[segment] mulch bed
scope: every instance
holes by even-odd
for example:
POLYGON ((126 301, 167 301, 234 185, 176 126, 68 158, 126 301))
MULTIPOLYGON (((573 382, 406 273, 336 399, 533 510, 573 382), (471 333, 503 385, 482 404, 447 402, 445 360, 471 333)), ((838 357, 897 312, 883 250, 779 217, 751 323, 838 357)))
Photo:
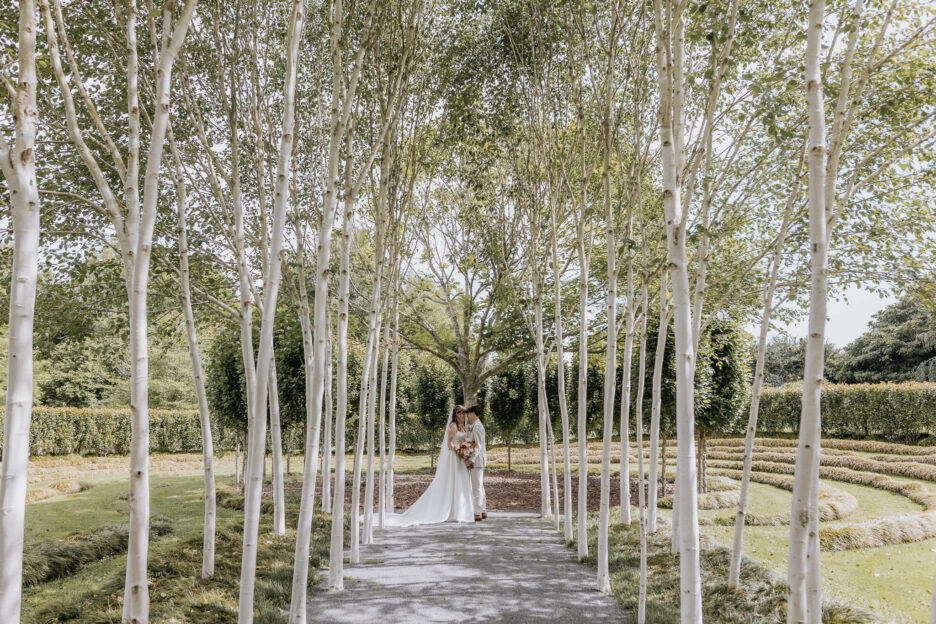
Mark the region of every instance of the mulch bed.
MULTIPOLYGON (((498 511, 518 511, 535 512, 540 510, 540 474, 499 471, 487 471, 484 480, 489 510, 498 511)), ((397 509, 405 509, 415 502, 432 481, 433 474, 418 473, 416 474, 396 474, 394 481, 395 504, 397 509)), ((588 479, 587 507, 589 511, 598 511, 600 503, 600 477, 590 475, 588 479)), ((610 503, 612 507, 620 505, 619 478, 611 477, 610 503)), ((302 481, 287 482, 286 491, 300 494, 302 489, 302 481)), ((573 509, 577 508, 578 476, 573 474, 572 485, 573 509)), ((349 511, 351 503, 351 479, 346 480, 345 498, 345 508, 349 511)), ((637 505, 637 496, 636 481, 632 481, 632 504, 637 505)), ((272 495, 270 486, 265 486, 263 495, 268 498, 272 495)), ((561 474, 559 480, 560 497, 562 497, 563 484, 561 474)), ((317 483, 316 496, 321 496, 321 484, 317 483)), ((666 495, 672 495, 672 484, 668 484, 666 495)), ((377 501, 377 494, 375 490, 375 508, 377 501)))

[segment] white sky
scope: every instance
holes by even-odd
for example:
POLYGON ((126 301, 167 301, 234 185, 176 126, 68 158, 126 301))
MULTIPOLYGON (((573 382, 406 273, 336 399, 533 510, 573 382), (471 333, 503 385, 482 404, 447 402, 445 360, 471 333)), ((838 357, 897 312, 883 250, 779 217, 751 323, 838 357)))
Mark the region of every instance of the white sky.
MULTIPOLYGON (((826 334, 826 341, 840 347, 844 347, 866 331, 873 315, 886 306, 896 302, 897 298, 890 295, 884 298, 855 286, 848 288, 838 300, 829 300, 828 307, 826 334)), ((795 337, 807 337, 808 318, 803 318, 799 322, 781 327, 785 332, 795 337)))

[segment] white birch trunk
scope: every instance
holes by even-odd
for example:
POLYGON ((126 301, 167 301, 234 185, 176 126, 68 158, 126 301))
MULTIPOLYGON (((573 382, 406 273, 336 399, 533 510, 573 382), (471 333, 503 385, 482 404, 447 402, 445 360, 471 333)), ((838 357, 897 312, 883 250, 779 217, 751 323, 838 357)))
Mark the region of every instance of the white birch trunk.
POLYGON ((608 528, 610 523, 611 505, 611 436, 614 430, 614 405, 615 383, 617 375, 617 344, 614 329, 616 323, 617 285, 617 271, 615 267, 617 247, 614 243, 614 230, 611 224, 612 216, 609 209, 608 214, 607 236, 608 254, 608 293, 605 305, 608 322, 608 337, 605 355, 604 404, 604 425, 601 448, 601 497, 598 515, 598 591, 607 593, 611 591, 611 578, 608 572, 608 528))
POLYGON ((331 514, 332 508, 331 492, 332 456, 332 430, 333 408, 332 392, 333 374, 331 327, 330 313, 326 312, 326 319, 325 377, 324 384, 324 413, 322 463, 322 512, 331 514))
POLYGON ((265 277, 264 297, 267 303, 263 310, 257 362, 257 390, 254 399, 254 420, 248 450, 248 469, 246 477, 243 543, 238 618, 239 624, 250 624, 253 620, 253 612, 257 549, 263 473, 266 419, 260 416, 266 407, 268 386, 273 354, 273 334, 277 297, 280 281, 283 238, 289 194, 289 184, 295 125, 295 96, 299 51, 304 15, 304 0, 294 0, 286 40, 286 72, 284 90, 284 110, 277 165, 268 273, 265 277))
POLYGON ((547 429, 547 433, 550 446, 550 469, 552 493, 552 513, 554 530, 559 531, 560 525, 559 493, 558 487, 557 464, 554 433, 549 412, 547 403, 546 417, 545 421, 547 429))
MULTIPOLYGON (((614 418, 616 370, 616 322, 617 272, 616 263, 617 247, 614 229, 614 214, 612 208, 610 193, 610 157, 611 133, 610 92, 611 86, 609 77, 604 85, 607 91, 603 124, 604 147, 602 179, 606 224, 607 281, 606 310, 607 331, 603 399, 603 429, 599 521, 597 576, 597 587, 600 592, 610 593, 608 541, 610 518, 610 460, 614 418)), ((609 73, 614 61, 609 59, 609 73)))
POLYGON ((39 119, 36 103, 37 76, 36 71, 36 8, 33 0, 22 0, 19 7, 18 38, 18 74, 12 106, 15 133, 12 149, 0 134, 0 165, 10 193, 13 228, 13 256, 10 293, 7 388, 0 486, 0 550, 4 555, 0 559, 0 621, 15 623, 21 620, 23 550, 30 426, 33 396, 33 327, 37 284, 40 225, 40 205, 36 175, 35 150, 39 119))
POLYGON ((660 136, 663 177, 663 199, 667 238, 667 260, 672 279, 676 360, 677 479, 676 488, 679 502, 674 504, 674 533, 678 529, 680 568, 680 603, 681 621, 685 624, 702 624, 700 563, 694 434, 694 354, 691 301, 686 244, 686 216, 680 205, 680 173, 682 168, 683 98, 682 76, 684 23, 681 4, 671 8, 671 14, 664 29, 663 0, 654 0, 655 27, 657 38, 657 69, 660 87, 660 136))
POLYGON ((397 278, 392 294, 392 309, 393 321, 392 332, 390 392, 389 417, 389 445, 386 480, 387 481, 386 512, 393 513, 395 509, 394 490, 394 467, 396 448, 396 416, 400 336, 399 331, 399 306, 398 291, 400 280, 398 267, 397 278))
POLYGON ((788 229, 800 184, 800 167, 797 166, 792 190, 788 197, 783 218, 771 260, 769 278, 764 288, 762 317, 759 333, 748 425, 746 431, 742 474, 733 540, 732 554, 729 566, 729 587, 737 587, 740 575, 741 559, 743 552, 743 537, 750 486, 750 476, 756 432, 760 399, 762 394, 766 349, 771 317, 774 307, 773 300, 788 229))
POLYGON ((643 624, 646 620, 647 572, 647 515, 645 482, 650 488, 655 489, 656 483, 651 480, 645 481, 644 470, 643 435, 643 402, 645 387, 647 333, 646 329, 647 321, 647 311, 649 302, 646 273, 644 276, 642 290, 643 310, 640 333, 638 384, 636 396, 636 445, 638 482, 638 511, 640 551, 638 604, 638 624, 643 624))
POLYGON ((552 515, 552 507, 550 491, 550 472, 548 454, 548 436, 546 422, 547 416, 545 378, 545 357, 542 330, 542 318, 541 299, 537 295, 535 304, 536 328, 537 372, 537 406, 539 433, 539 453, 541 497, 541 516, 549 519, 552 515))
POLYGON ((379 403, 379 443, 380 449, 379 478, 378 485, 379 489, 378 504, 378 527, 384 529, 385 519, 387 494, 386 487, 386 424, 386 393, 389 373, 388 369, 390 352, 389 346, 390 336, 390 329, 388 325, 384 331, 383 361, 381 368, 380 398, 379 403))
POLYGON ((563 450, 563 533, 565 541, 571 541, 573 537, 572 512, 571 464, 570 451, 570 430, 565 381, 564 338, 562 327, 561 284, 560 274, 561 270, 558 253, 557 210, 555 192, 551 190, 550 195, 551 246, 553 269, 555 282, 554 287, 555 322, 557 365, 557 389, 562 426, 563 450))
MULTIPOLYGON (((171 72, 195 9, 196 0, 189 0, 173 26, 174 11, 168 5, 163 12, 163 41, 156 72, 155 107, 143 187, 143 196, 133 269, 133 288, 130 299, 131 377, 131 416, 132 426, 130 456, 130 512, 127 569, 124 599, 124 619, 134 622, 147 622, 149 617, 149 599, 147 583, 147 560, 149 537, 149 494, 148 454, 149 450, 148 391, 148 344, 147 293, 153 234, 158 206, 158 180, 169 119, 171 72)), ((127 74, 135 76, 137 68, 131 67, 127 74)))
POLYGON ((186 191, 181 162, 175 149, 175 141, 170 141, 176 167, 176 194, 178 218, 178 239, 180 259, 180 283, 187 338, 197 399, 202 437, 205 506, 203 534, 203 556, 201 578, 206 580, 211 578, 214 572, 215 533, 216 525, 216 491, 213 467, 214 452, 209 410, 199 346, 192 305, 187 243, 186 210, 186 191))
MULTIPOLYGON (((343 591, 344 525, 345 471, 345 429, 347 409, 347 337, 350 288, 350 236, 352 207, 346 207, 343 219, 342 241, 338 298, 338 328, 337 385, 337 400, 335 422, 335 486, 334 490, 329 565, 329 587, 334 591, 343 591)), ((304 603, 301 612, 306 612, 304 603)))
MULTIPOLYGON (((343 559, 345 476, 345 444, 347 405, 347 333, 349 316, 351 235, 355 193, 353 189, 346 189, 342 217, 342 241, 339 274, 338 315, 337 402, 335 420, 335 486, 333 503, 329 567, 329 586, 334 591, 343 590, 343 559)), ((338 182, 338 169, 342 139, 346 139, 348 165, 351 165, 350 134, 352 128, 348 123, 364 54, 364 47, 359 52, 347 84, 343 80, 342 44, 343 0, 337 0, 332 6, 329 18, 333 82, 331 134, 326 185, 326 205, 337 206, 338 182)), ((304 622, 305 604, 296 599, 296 579, 294 579, 293 605, 291 609, 290 622, 304 622)), ((369 9, 365 24, 365 32, 370 30, 373 13, 369 9)), ((351 534, 355 536, 359 527, 355 526, 351 534)), ((305 587, 304 583, 301 589, 304 598, 305 587)), ((373 2, 368 6, 373 9, 373 2)))
POLYGON ((377 378, 382 326, 382 313, 378 304, 370 377, 367 416, 367 461, 365 482, 363 544, 373 544, 375 467, 375 433, 377 378))
POLYGON ((577 240, 576 245, 579 264, 579 320, 578 357, 579 361, 577 407, 578 477, 577 510, 577 532, 576 536, 579 561, 584 560, 588 555, 587 512, 588 457, 587 452, 587 395, 588 341, 588 286, 589 264, 585 249, 583 216, 577 223, 577 240))
POLYGON ((790 525, 787 621, 792 624, 818 622, 821 618, 821 600, 818 549, 809 544, 818 540, 818 475, 821 427, 821 396, 824 361, 824 336, 827 298, 826 287, 828 238, 826 231, 827 223, 825 153, 826 138, 820 62, 821 42, 825 10, 825 0, 814 0, 810 3, 805 72, 809 126, 808 166, 809 210, 809 230, 811 269, 810 311, 799 434, 790 525))
POLYGON ((376 330, 376 309, 371 307, 364 362, 362 368, 359 395, 358 419, 352 475, 351 529, 350 552, 350 563, 354 565, 360 562, 360 546, 362 530, 361 501, 361 492, 363 464, 368 430, 368 410, 370 382, 376 362, 376 330))
POLYGON ((651 413, 649 451, 649 472, 648 479, 649 483, 647 509, 648 515, 648 531, 654 534, 657 530, 657 482, 662 480, 665 484, 665 474, 659 475, 659 442, 661 422, 661 402, 662 380, 666 341, 670 319, 667 298, 667 276, 665 272, 661 274, 660 309, 651 391, 651 413))
POLYGON ((533 292, 535 354, 537 367, 537 403, 540 473, 541 501, 541 517, 552 518, 553 514, 550 490, 550 468, 548 452, 548 429, 547 425, 548 413, 545 381, 547 361, 543 328, 542 290, 543 286, 538 264, 537 251, 540 233, 538 206, 533 206, 531 216, 531 236, 529 254, 529 259, 533 292))
MULTIPOLYGON (((335 479, 334 508, 330 496, 326 492, 326 483, 330 478, 330 414, 331 368, 330 322, 328 292, 331 256, 331 238, 338 207, 337 199, 338 149, 343 128, 337 114, 333 114, 329 160, 325 183, 326 191, 317 237, 314 309, 313 314, 314 333, 311 353, 306 352, 306 409, 307 417, 304 450, 303 481, 297 529, 291 599, 288 620, 291 624, 303 624, 306 620, 306 602, 308 586, 308 567, 314 506, 314 498, 320 441, 323 397, 327 391, 325 449, 322 462, 323 480, 322 506, 332 511, 332 549, 337 536, 339 549, 343 548, 344 475, 344 409, 346 405, 347 333, 347 314, 346 257, 342 255, 342 280, 345 296, 344 302, 339 298, 339 335, 338 412, 335 425, 335 479)), ((304 271, 300 280, 300 295, 307 300, 304 271)), ((334 550, 332 550, 332 565, 334 565, 334 550)), ((333 103, 338 101, 335 93, 333 103)))
MULTIPOLYGON (((284 535, 286 531, 285 514, 285 492, 283 468, 284 467, 283 456, 282 427, 281 427, 276 366, 275 357, 271 359, 269 377, 269 386, 270 434, 272 450, 272 487, 274 507, 274 518, 273 529, 275 535, 284 535)), ((267 303, 272 306, 272 301, 267 303)))
MULTIPOLYGON (((619 521, 623 524, 630 524, 632 520, 630 507, 629 434, 630 403, 632 380, 631 370, 636 316, 636 308, 634 300, 634 285, 633 262, 630 258, 627 263, 627 301, 625 337, 622 371, 622 397, 620 409, 620 424, 619 428, 620 436, 620 499, 621 503, 619 521)), ((627 239, 631 238, 631 226, 628 222, 627 239)))
POLYGON ((606 311, 608 327, 608 333, 605 363, 602 455, 599 521, 597 586, 599 591, 609 593, 611 588, 608 564, 608 538, 610 519, 610 467, 611 441, 613 430, 616 371, 616 338, 614 330, 616 323, 616 248, 609 200, 606 187, 607 215, 608 221, 606 234, 608 273, 608 290, 606 300, 606 311))

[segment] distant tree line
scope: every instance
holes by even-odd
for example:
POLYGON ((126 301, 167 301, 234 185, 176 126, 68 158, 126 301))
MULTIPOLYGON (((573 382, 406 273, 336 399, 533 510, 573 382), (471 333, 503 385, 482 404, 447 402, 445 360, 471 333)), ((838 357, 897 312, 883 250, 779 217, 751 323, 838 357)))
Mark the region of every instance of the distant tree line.
MULTIPOLYGON (((867 331, 842 349, 827 343, 826 352, 825 377, 828 382, 841 384, 913 381, 936 381, 936 369, 932 365, 936 358, 936 315, 926 302, 909 295, 875 313, 867 331)), ((776 387, 789 383, 802 382, 806 340, 776 335, 768 345, 765 367, 765 384, 776 387)))

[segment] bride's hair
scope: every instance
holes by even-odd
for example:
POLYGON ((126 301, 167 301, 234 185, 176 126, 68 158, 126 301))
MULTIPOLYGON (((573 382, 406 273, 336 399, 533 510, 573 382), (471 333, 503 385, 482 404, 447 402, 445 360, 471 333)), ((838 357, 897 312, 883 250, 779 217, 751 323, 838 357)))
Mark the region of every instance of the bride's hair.
POLYGON ((464 413, 466 408, 462 405, 455 405, 452 411, 451 416, 451 422, 455 424, 460 427, 462 423, 459 422, 458 417, 458 413, 460 412, 464 413))

